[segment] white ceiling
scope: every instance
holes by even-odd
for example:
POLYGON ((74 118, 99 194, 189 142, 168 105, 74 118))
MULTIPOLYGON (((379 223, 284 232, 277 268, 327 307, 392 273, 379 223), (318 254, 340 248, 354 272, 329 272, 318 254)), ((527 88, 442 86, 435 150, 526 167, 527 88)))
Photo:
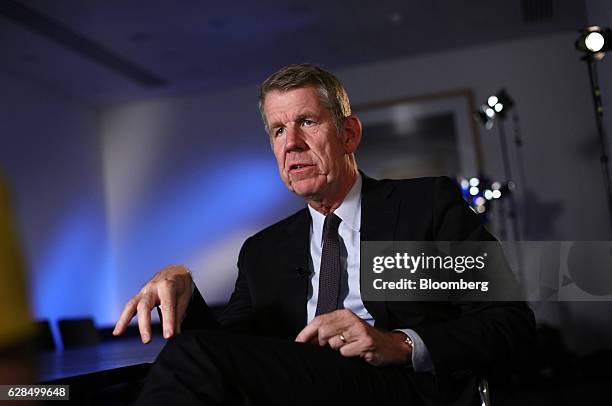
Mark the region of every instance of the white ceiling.
POLYGON ((417 54, 581 28, 586 24, 584 1, 568 0, 454 0, 405 1, 393 0, 311 1, 250 0, 228 1, 178 0, 0 0, 0 44, 2 55, 1 70, 90 103, 100 104, 197 89, 218 89, 260 81, 270 72, 285 64, 297 62, 314 62, 333 69, 348 66, 404 57, 417 54))

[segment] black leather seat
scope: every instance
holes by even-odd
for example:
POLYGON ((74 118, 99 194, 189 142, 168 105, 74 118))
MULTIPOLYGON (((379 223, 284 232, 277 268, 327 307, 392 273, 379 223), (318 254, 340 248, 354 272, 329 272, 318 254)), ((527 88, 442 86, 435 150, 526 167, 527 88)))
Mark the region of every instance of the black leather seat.
POLYGON ((58 320, 58 324, 64 348, 72 348, 82 346, 94 345, 100 343, 100 336, 95 326, 93 319, 89 318, 83 318, 81 319, 64 319, 58 320))

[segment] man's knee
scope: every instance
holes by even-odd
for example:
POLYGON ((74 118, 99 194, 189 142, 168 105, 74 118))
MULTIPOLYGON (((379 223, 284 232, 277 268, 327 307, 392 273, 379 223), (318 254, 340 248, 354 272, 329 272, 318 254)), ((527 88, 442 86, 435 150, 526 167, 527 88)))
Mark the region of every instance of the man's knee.
POLYGON ((193 330, 185 331, 169 339, 159 355, 157 362, 161 362, 173 364, 188 362, 195 358, 202 359, 212 348, 213 352, 215 347, 219 341, 218 334, 220 332, 213 330, 193 330))

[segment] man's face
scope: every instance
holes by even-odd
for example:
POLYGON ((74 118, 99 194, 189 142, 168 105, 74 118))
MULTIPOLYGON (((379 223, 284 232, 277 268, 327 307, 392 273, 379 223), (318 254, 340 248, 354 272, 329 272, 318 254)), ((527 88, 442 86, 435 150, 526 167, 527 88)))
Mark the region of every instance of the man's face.
POLYGON ((268 124, 268 130, 282 180, 291 191, 306 199, 323 199, 337 187, 347 180, 349 171, 349 158, 354 150, 345 140, 344 134, 338 136, 331 114, 320 101, 318 91, 313 87, 304 87, 283 91, 272 91, 266 95, 263 108, 268 124))

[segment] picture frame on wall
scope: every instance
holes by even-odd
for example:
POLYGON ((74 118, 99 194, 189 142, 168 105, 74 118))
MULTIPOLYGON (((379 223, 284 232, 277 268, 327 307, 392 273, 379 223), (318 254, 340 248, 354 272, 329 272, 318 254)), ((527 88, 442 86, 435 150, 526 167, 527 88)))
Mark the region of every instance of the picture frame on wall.
POLYGON ((467 88, 449 91, 353 106, 353 113, 361 119, 363 126, 363 135, 357 154, 359 165, 370 177, 396 179, 429 176, 469 177, 478 176, 481 172, 482 166, 481 151, 478 128, 473 118, 473 113, 476 109, 472 91, 467 88))

